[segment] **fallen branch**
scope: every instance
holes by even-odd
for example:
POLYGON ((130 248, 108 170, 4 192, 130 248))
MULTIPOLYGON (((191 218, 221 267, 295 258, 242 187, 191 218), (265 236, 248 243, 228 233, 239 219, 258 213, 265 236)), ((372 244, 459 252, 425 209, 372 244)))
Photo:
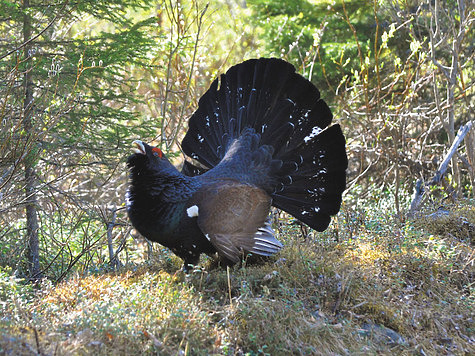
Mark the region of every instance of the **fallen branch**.
POLYGON ((458 147, 472 127, 472 122, 469 121, 467 124, 460 127, 456 136, 451 146, 444 159, 441 163, 433 178, 426 184, 424 185, 422 179, 417 180, 414 195, 408 213, 408 217, 413 217, 415 213, 418 209, 421 203, 427 187, 438 184, 441 180, 447 170, 449 163, 456 152, 458 147))
POLYGON ((472 126, 472 122, 468 122, 467 124, 460 127, 452 145, 449 150, 446 156, 440 165, 435 175, 432 179, 428 184, 433 185, 439 183, 446 171, 449 163, 456 151, 458 147, 466 135, 470 130, 472 126))

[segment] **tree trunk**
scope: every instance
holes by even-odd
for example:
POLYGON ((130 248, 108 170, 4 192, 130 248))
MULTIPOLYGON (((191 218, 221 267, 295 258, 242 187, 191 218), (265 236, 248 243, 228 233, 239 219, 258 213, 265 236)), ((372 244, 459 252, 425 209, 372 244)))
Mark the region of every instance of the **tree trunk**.
MULTIPOLYGON (((30 148, 30 153, 25 160, 25 180, 26 208, 27 237, 28 243, 27 249, 28 269, 30 280, 34 281, 41 278, 41 273, 39 259, 38 217, 37 216, 37 202, 35 172, 35 159, 31 156, 37 153, 30 148)), ((34 126, 32 120, 33 96, 33 83, 31 73, 31 64, 32 46, 31 43, 25 46, 25 53, 27 57, 23 81, 24 89, 23 118, 23 125, 26 136, 26 141, 24 145, 32 147, 32 141, 34 141, 34 126)), ((23 41, 26 43, 31 37, 31 17, 25 12, 23 23, 23 41)), ((23 0, 23 8, 25 11, 30 7, 29 0, 23 0)))

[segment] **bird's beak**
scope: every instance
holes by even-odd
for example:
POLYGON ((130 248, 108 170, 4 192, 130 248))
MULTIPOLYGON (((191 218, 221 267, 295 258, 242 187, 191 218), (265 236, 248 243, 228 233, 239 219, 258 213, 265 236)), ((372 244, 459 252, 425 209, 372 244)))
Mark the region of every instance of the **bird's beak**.
POLYGON ((137 147, 133 147, 132 150, 134 153, 139 154, 143 154, 145 155, 146 153, 144 144, 140 140, 136 140, 132 143, 137 147))

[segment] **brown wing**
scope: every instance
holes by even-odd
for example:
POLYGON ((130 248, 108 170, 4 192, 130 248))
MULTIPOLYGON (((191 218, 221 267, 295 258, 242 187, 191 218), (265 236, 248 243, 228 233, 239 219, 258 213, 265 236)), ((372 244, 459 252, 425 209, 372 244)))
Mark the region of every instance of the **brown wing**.
POLYGON ((233 182, 220 182, 220 183, 203 188, 198 192, 194 200, 199 207, 198 225, 205 235, 215 247, 220 255, 234 263, 238 262, 243 250, 263 255, 269 255, 278 251, 283 245, 273 237, 273 232, 267 221, 272 199, 262 190, 254 186, 233 182))

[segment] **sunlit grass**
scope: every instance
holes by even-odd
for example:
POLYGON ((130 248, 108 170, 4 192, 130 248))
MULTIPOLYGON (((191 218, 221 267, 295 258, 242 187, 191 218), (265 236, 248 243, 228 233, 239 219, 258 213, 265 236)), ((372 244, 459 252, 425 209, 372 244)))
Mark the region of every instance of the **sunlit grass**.
MULTIPOLYGON (((244 266, 231 269, 229 274, 207 257, 189 276, 180 271, 181 260, 161 249, 156 249, 151 260, 137 267, 127 267, 116 273, 77 276, 57 285, 45 283, 36 291, 10 276, 12 271, 4 270, 1 275, 0 353, 13 354, 41 353, 46 354, 81 354, 240 355, 419 354, 472 354, 474 350, 473 308, 474 304, 474 251, 469 230, 461 230, 455 214, 443 223, 425 218, 396 223, 389 214, 376 213, 354 214, 344 210, 339 217, 324 234, 311 233, 305 240, 299 228, 283 219, 278 238, 286 244, 280 253, 259 264, 253 264, 250 259, 244 266), (357 220, 350 221, 349 216, 357 216, 357 220)), ((475 224, 472 205, 469 201, 461 210, 468 225, 475 224)))

